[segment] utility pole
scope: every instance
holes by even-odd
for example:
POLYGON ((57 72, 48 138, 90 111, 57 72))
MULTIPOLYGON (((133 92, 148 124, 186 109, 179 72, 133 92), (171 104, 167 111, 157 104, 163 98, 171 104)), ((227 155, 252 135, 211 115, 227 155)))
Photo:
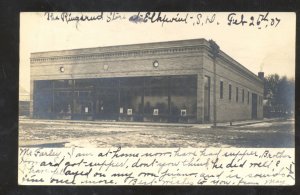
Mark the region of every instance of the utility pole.
POLYGON ((213 68, 214 76, 213 99, 213 116, 214 114, 213 122, 213 126, 216 127, 217 116, 217 112, 216 109, 217 111, 216 98, 217 98, 216 95, 216 59, 218 56, 220 49, 220 48, 216 43, 215 41, 211 40, 209 40, 209 42, 211 49, 212 56, 211 56, 213 59, 213 68))

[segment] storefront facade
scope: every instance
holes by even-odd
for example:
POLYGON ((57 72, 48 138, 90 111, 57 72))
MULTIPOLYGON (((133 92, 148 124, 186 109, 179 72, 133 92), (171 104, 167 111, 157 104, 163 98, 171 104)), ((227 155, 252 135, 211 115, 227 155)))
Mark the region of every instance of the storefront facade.
POLYGON ((263 93, 263 87, 262 80, 221 51, 216 61, 216 72, 211 70, 214 61, 211 57, 211 45, 207 40, 203 39, 196 40, 189 40, 106 47, 34 53, 31 54, 31 101, 30 112, 32 118, 55 119, 96 120, 131 121, 195 123, 210 123, 214 118, 213 107, 217 104, 217 121, 227 121, 262 118, 262 107, 259 103, 263 93), (213 82, 216 76, 216 91, 213 90, 213 82), (217 102, 212 101, 215 94, 217 102), (238 94, 233 99, 233 93, 238 94), (228 116, 228 111, 233 113, 228 116))

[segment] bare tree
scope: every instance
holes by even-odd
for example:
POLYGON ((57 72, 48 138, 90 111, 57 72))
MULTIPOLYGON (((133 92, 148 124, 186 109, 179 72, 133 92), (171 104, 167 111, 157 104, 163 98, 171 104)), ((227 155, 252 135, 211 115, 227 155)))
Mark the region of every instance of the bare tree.
POLYGON ((295 83, 294 79, 289 79, 285 76, 281 77, 277 74, 273 74, 266 77, 265 76, 264 89, 264 97, 267 101, 267 102, 264 107, 264 116, 267 117, 281 117, 292 116, 290 115, 294 112, 295 92, 295 83))

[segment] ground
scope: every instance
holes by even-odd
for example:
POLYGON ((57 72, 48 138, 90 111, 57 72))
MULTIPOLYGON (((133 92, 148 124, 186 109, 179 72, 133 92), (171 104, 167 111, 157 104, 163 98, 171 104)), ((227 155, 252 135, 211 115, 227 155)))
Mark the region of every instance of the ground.
POLYGON ((115 147, 119 146, 124 147, 167 147, 171 148, 178 147, 191 147, 195 148, 206 147, 274 147, 272 148, 294 147, 294 120, 286 120, 282 119, 258 121, 259 122, 241 124, 234 126, 221 126, 213 129, 211 125, 191 124, 170 124, 128 123, 92 121, 71 121, 20 119, 19 130, 19 146, 34 147, 82 147, 86 148, 91 147, 115 147))

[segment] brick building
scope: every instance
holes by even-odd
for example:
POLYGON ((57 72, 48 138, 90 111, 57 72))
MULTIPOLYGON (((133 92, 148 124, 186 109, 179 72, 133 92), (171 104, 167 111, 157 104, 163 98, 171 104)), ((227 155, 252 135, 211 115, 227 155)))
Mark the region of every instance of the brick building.
POLYGON ((220 122, 253 119, 261 119, 263 115, 262 99, 263 93, 263 83, 261 79, 229 56, 220 50, 214 42, 203 39, 186 40, 116 46, 45 52, 31 53, 31 88, 30 97, 31 101, 30 112, 32 118, 102 120, 137 121, 174 122, 205 123, 220 122))

